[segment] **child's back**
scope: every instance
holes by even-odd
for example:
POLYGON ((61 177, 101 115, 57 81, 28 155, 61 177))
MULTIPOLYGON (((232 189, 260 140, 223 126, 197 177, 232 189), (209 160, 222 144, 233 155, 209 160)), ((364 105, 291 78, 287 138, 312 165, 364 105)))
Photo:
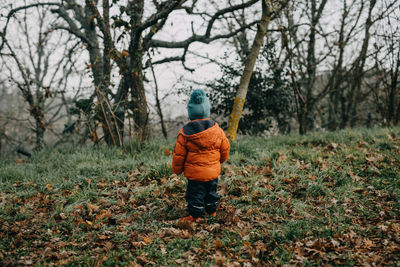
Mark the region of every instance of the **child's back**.
POLYGON ((203 90, 195 90, 192 94, 188 106, 189 117, 191 121, 182 128, 178 134, 173 156, 173 162, 172 167, 174 173, 179 174, 183 172, 188 179, 188 185, 186 195, 186 199, 188 203, 188 211, 190 215, 185 219, 192 220, 196 220, 204 215, 204 211, 215 216, 215 212, 218 204, 219 198, 217 193, 218 177, 221 171, 221 163, 225 161, 229 156, 230 144, 223 131, 216 122, 210 119, 210 105, 208 99, 203 90))
POLYGON ((184 176, 191 180, 204 181, 213 180, 219 176, 221 169, 220 163, 224 162, 229 157, 229 143, 222 129, 212 120, 204 119, 206 120, 194 120, 185 125, 180 131, 178 135, 174 153, 173 166, 173 171, 176 173, 181 173, 184 169, 184 176))

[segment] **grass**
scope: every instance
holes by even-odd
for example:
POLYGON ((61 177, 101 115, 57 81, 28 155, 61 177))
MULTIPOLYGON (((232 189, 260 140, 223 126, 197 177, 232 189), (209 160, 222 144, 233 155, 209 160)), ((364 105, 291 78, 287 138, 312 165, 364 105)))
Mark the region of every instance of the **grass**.
POLYGON ((325 265, 365 265, 373 263, 400 265, 400 178, 400 128, 361 128, 329 133, 316 132, 303 136, 293 135, 269 138, 243 137, 232 145, 230 158, 223 166, 219 189, 222 196, 217 218, 206 218, 196 225, 181 225, 177 220, 185 214, 185 177, 172 175, 170 153, 173 149, 173 141, 155 140, 139 145, 135 144, 124 151, 118 148, 65 146, 55 149, 46 149, 33 155, 32 159, 19 164, 13 159, 2 159, 0 165, 0 266, 26 265, 110 266, 119 265, 199 265, 203 266, 224 265, 281 265, 285 264, 306 266, 325 265))

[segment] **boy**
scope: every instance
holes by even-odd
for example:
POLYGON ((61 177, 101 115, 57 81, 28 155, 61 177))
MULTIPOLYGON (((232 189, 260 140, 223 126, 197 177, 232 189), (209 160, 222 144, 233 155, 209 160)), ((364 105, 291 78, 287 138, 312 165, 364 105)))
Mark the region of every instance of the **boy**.
POLYGON ((184 176, 188 178, 186 197, 188 204, 187 209, 190 215, 183 219, 191 222, 195 222, 204 215, 205 212, 215 217, 217 205, 220 198, 217 193, 218 177, 221 171, 221 164, 229 157, 230 144, 223 131, 216 122, 210 119, 210 103, 208 98, 203 90, 197 89, 192 92, 187 108, 190 121, 179 131, 173 155, 172 168, 174 173, 177 174, 184 172, 184 176))

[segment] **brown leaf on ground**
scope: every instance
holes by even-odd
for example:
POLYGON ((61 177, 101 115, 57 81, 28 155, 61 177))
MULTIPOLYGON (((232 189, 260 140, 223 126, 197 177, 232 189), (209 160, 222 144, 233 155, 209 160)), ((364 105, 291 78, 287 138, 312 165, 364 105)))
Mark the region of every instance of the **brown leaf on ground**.
POLYGON ((299 176, 297 175, 291 178, 286 178, 280 180, 283 182, 289 184, 296 184, 299 180, 299 176))
POLYGON ((324 150, 327 151, 335 150, 338 146, 338 144, 333 142, 329 144, 324 147, 324 150))
POLYGON ((27 162, 27 161, 21 158, 18 158, 14 161, 18 164, 23 164, 27 162))
POLYGON ((53 188, 52 184, 48 183, 47 185, 46 183, 46 189, 51 192, 53 189, 53 188))
POLYGON ((223 246, 222 241, 218 239, 217 238, 214 242, 214 247, 216 250, 220 250, 223 246))
POLYGON ((222 254, 221 252, 220 254, 219 250, 214 256, 216 266, 224 266, 225 258, 222 254))
POLYGON ((194 223, 190 222, 187 220, 183 218, 182 218, 178 220, 177 225, 177 226, 179 229, 183 229, 187 230, 191 232, 194 230, 194 223))
POLYGON ((99 206, 89 203, 85 203, 87 204, 87 208, 88 208, 90 212, 89 214, 90 216, 93 212, 97 212, 99 210, 99 206))
POLYGON ((163 228, 160 230, 157 233, 160 238, 177 237, 182 239, 186 239, 191 237, 191 235, 188 230, 184 229, 186 230, 177 229, 172 227, 168 228, 163 228))
POLYGON ((219 186, 219 192, 218 190, 219 195, 224 196, 228 195, 228 193, 227 182, 223 181, 225 182, 220 182, 218 186, 219 186))
POLYGON ((165 156, 169 156, 173 153, 167 148, 165 148, 163 152, 165 156))
POLYGON ((277 162, 276 160, 278 167, 281 162, 285 162, 287 160, 287 156, 282 154, 280 154, 280 155, 277 160, 277 162))
POLYGON ((144 238, 143 236, 143 240, 146 244, 150 244, 154 241, 150 238, 145 236, 144 238))

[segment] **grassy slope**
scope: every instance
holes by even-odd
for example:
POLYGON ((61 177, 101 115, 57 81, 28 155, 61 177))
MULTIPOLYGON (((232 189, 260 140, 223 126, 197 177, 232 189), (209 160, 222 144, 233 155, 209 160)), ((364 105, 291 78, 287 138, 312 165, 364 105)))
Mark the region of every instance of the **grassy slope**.
POLYGON ((176 223, 185 213, 185 178, 172 175, 170 165, 173 142, 155 141, 127 152, 116 149, 98 148, 74 148, 70 147, 44 151, 35 155, 30 162, 20 163, 4 160, 0 163, 0 265, 36 265, 57 264, 84 265, 103 264, 180 265, 201 262, 201 265, 242 265, 247 262, 256 265, 276 264, 321 265, 328 262, 332 264, 362 265, 373 262, 400 264, 400 128, 342 131, 335 133, 316 133, 301 137, 297 136, 277 137, 268 139, 254 138, 243 138, 233 145, 230 158, 223 168, 223 174, 220 180, 220 192, 223 196, 216 220, 208 218, 195 225, 176 223))

